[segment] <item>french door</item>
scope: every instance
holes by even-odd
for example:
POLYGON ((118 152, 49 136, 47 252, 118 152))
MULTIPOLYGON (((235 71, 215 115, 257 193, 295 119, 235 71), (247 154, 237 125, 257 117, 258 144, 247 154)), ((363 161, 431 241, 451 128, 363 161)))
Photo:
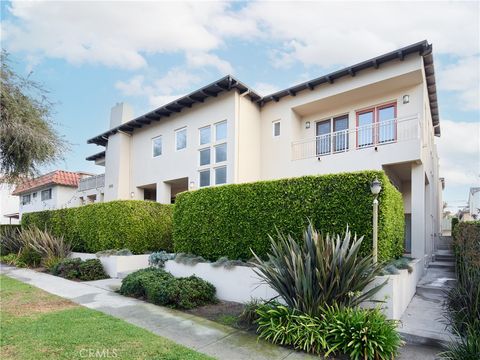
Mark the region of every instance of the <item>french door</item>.
POLYGON ((388 104, 357 112, 357 147, 360 148, 396 141, 396 103, 388 104))

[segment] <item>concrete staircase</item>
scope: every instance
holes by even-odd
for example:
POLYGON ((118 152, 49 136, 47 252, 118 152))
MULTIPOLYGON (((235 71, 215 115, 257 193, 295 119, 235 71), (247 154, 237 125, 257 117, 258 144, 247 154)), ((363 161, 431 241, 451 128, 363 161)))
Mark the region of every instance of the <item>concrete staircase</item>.
POLYGON ((399 331, 406 342, 412 344, 419 344, 440 347, 452 341, 453 335, 446 329, 443 304, 445 300, 445 294, 455 282, 455 276, 454 257, 450 248, 451 238, 449 242, 444 242, 434 255, 434 260, 429 265, 424 275, 417 285, 416 293, 401 319, 402 324, 399 331))

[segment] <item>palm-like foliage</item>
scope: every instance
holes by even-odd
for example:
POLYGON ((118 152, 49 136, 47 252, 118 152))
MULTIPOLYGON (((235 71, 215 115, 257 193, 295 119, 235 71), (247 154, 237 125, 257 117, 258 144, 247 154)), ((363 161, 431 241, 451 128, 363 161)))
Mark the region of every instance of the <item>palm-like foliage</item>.
POLYGON ((65 241, 63 237, 55 237, 45 230, 44 232, 36 227, 30 227, 26 229, 23 229, 20 233, 20 239, 24 245, 24 247, 28 247, 32 249, 42 256, 43 259, 58 258, 67 258, 71 252, 71 244, 65 241))
POLYGON ((378 291, 383 285, 374 286, 367 291, 363 291, 381 271, 381 265, 374 265, 371 255, 365 257, 358 255, 363 238, 352 238, 348 226, 343 239, 338 235, 324 237, 314 229, 310 222, 304 234, 303 242, 299 243, 289 235, 285 236, 279 232, 276 239, 271 238, 271 251, 266 262, 253 253, 256 261, 254 270, 263 280, 279 293, 289 307, 299 310, 304 313, 316 316, 320 315, 323 306, 336 304, 354 306, 368 299, 378 291))

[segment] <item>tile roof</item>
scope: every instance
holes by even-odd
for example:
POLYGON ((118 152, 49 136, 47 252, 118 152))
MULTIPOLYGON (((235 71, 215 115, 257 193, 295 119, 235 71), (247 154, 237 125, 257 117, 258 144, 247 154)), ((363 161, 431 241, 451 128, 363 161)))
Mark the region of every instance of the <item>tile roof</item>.
POLYGON ((15 189, 12 195, 19 195, 25 192, 33 190, 44 186, 51 185, 60 185, 65 186, 78 187, 79 180, 84 173, 80 172, 72 172, 60 170, 57 170, 46 174, 19 184, 15 189))

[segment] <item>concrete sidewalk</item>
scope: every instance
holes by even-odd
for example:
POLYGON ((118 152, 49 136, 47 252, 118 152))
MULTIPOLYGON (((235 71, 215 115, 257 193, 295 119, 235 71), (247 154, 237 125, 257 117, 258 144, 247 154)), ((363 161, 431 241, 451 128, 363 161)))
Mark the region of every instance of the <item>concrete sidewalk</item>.
MULTIPOLYGON (((216 358, 232 360, 239 359, 288 359, 318 359, 319 357, 277 346, 261 340, 257 340, 255 335, 210 321, 196 316, 120 295, 114 292, 120 286, 120 279, 111 279, 80 283, 27 269, 19 269, 1 264, 0 273, 34 286, 84 306, 116 317, 180 344, 216 358)), ((406 345, 401 350, 401 354, 397 359, 404 360, 411 359, 434 360, 438 349, 422 346, 416 346, 406 345)))

